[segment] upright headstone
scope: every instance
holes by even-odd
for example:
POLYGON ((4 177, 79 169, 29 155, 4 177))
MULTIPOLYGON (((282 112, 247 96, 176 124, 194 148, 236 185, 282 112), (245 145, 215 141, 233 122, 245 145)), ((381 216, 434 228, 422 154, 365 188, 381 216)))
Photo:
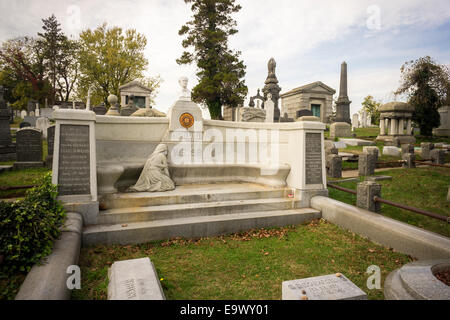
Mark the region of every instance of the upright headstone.
POLYGON ((326 161, 327 175, 333 178, 342 178, 342 157, 338 155, 334 154, 331 154, 326 156, 326 161))
POLYGON ((27 115, 27 111, 23 110, 22 110, 20 114, 20 116, 23 120, 27 115))
POLYGON ((433 164, 444 165, 445 163, 445 159, 446 151, 442 149, 432 149, 430 153, 430 157, 432 161, 433 164))
POLYGON ((9 119, 10 117, 4 97, 4 90, 3 86, 0 86, 0 161, 10 161, 15 159, 15 146, 12 142, 12 138, 11 137, 9 119))
POLYGON ((374 174, 376 165, 376 159, 375 155, 371 154, 364 154, 364 153, 359 155, 358 164, 359 177, 360 176, 369 176, 374 174))
POLYGON ((356 112, 356 114, 353 114, 352 119, 352 127, 355 128, 359 128, 359 116, 356 112))
POLYGON ((41 117, 36 120, 36 125, 35 127, 39 129, 43 132, 43 138, 46 139, 47 137, 47 128, 50 127, 51 124, 49 119, 44 117, 41 117))
POLYGON ((31 124, 31 126, 35 127, 36 125, 36 123, 37 117, 36 117, 32 115, 28 115, 30 116, 25 116, 24 118, 24 122, 27 122, 31 124))
POLYGON ((306 181, 306 185, 315 184, 323 184, 322 163, 322 154, 321 133, 305 133, 305 171, 306 175, 305 179, 306 181))
POLYGON ((266 123, 273 123, 274 119, 274 115, 275 105, 272 99, 272 95, 269 93, 267 96, 267 101, 265 102, 266 118, 266 123))
POLYGON ((42 167, 43 163, 42 159, 43 157, 42 134, 41 130, 34 128, 30 128, 26 127, 17 131, 16 136, 16 144, 17 160, 14 164, 15 169, 31 168, 36 167, 42 167))
POLYGON ((427 142, 423 142, 422 144, 421 142, 421 158, 427 160, 431 159, 431 150, 435 149, 434 148, 434 144, 432 143, 427 142))
POLYGON ((47 128, 47 151, 48 149, 46 160, 45 159, 46 165, 47 167, 52 168, 53 162, 54 143, 55 131, 55 125, 53 125, 47 128))
POLYGON ((83 110, 62 109, 54 111, 54 118, 56 122, 54 145, 52 182, 58 186, 59 195, 65 200, 75 202, 97 201, 97 178, 95 136, 95 122, 96 116, 94 112, 83 110))

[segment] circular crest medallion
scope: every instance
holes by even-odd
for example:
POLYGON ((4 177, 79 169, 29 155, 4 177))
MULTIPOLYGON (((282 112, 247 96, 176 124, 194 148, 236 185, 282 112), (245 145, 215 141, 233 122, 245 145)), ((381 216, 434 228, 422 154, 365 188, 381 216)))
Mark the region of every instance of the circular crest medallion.
POLYGON ((184 113, 180 116, 179 120, 181 125, 182 126, 187 129, 188 129, 194 125, 194 117, 189 113, 184 113))

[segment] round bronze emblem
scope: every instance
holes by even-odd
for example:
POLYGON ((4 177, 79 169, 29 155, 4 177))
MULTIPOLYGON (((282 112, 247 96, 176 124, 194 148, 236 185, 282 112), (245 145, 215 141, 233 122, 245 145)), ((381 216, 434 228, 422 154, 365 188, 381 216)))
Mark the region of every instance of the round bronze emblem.
POLYGON ((181 126, 182 126, 187 129, 188 129, 194 125, 194 118, 191 114, 187 113, 183 113, 180 117, 179 121, 180 121, 181 126))

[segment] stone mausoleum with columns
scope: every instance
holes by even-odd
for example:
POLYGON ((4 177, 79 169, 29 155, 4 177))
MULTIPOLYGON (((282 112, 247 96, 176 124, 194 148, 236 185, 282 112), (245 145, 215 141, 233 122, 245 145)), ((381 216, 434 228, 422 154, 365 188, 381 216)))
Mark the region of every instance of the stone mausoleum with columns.
POLYGON ((394 143, 396 139, 399 144, 414 143, 415 139, 411 132, 412 126, 412 114, 414 110, 413 107, 406 103, 402 102, 391 102, 380 106, 380 135, 375 140, 394 143))

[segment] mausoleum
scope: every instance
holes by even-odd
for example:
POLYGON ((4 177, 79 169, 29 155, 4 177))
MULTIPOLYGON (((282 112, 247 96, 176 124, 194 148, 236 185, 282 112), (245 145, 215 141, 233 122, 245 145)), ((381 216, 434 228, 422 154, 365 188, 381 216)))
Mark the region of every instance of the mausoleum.
POLYGON ((332 112, 333 95, 337 92, 333 89, 320 81, 319 81, 290 90, 280 95, 281 99, 281 113, 283 114, 287 113, 289 118, 298 119, 298 112, 302 110, 307 110, 311 111, 313 115, 321 119, 322 122, 329 123, 332 112))
POLYGON ((134 80, 119 87, 120 92, 121 106, 123 107, 128 105, 131 96, 133 96, 134 106, 141 108, 150 108, 150 97, 153 90, 145 86, 138 81, 134 80))
POLYGON ((414 110, 413 107, 406 103, 402 102, 391 102, 380 106, 380 135, 375 140, 393 143, 398 140, 398 144, 414 143, 415 139, 412 134, 411 130, 412 126, 412 114, 414 110))

